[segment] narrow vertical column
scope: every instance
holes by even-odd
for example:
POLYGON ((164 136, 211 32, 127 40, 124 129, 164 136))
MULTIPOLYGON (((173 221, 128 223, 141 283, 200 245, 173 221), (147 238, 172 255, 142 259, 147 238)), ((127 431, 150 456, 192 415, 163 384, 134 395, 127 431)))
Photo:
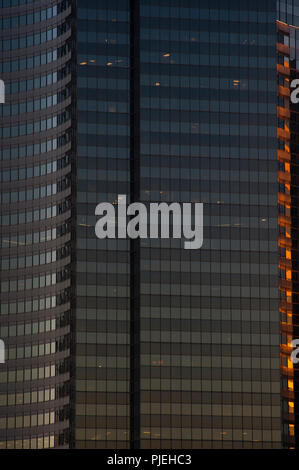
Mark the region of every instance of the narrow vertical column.
MULTIPOLYGON (((76 287, 77 245, 77 182, 78 136, 77 129, 73 130, 72 137, 73 147, 74 151, 72 155, 72 198, 71 219, 72 243, 71 262, 71 297, 70 301, 71 307, 71 314, 70 323, 71 327, 70 362, 70 440, 69 447, 72 449, 76 447, 76 439, 75 435, 76 423, 76 414, 75 410, 76 406, 76 326, 76 287)), ((72 95, 73 99, 72 114, 72 121, 76 126, 78 122, 78 114, 77 107, 78 95, 77 82, 78 70, 77 59, 78 49, 77 45, 78 41, 78 27, 77 0, 73 4, 72 29, 74 33, 72 40, 73 59, 71 64, 72 70, 72 95)))
POLYGON ((294 273, 294 262, 297 258, 296 249, 296 238, 294 229, 296 222, 294 215, 297 205, 294 173, 297 158, 292 149, 292 122, 294 117, 290 101, 290 83, 292 76, 296 72, 293 68, 294 64, 290 54, 290 39, 291 27, 277 20, 277 28, 278 38, 277 42, 278 62, 277 66, 278 80, 278 104, 277 108, 278 126, 277 130, 278 144, 278 159, 279 163, 278 180, 279 185, 278 200, 279 218, 278 216, 279 234, 278 244, 280 253, 279 262, 279 288, 280 300, 279 304, 281 340, 280 350, 281 354, 281 382, 282 386, 281 395, 282 399, 283 443, 285 447, 293 448, 295 443, 295 416, 294 412, 295 384, 295 367, 291 360, 291 354, 292 350, 291 343, 295 333, 294 322, 297 305, 296 298, 297 294, 294 273))
MULTIPOLYGON (((130 240, 130 448, 139 448, 140 436, 140 239, 130 240)), ((130 177, 131 181, 130 188, 130 203, 140 201, 140 71, 139 48, 139 0, 131 0, 130 51, 130 177)))

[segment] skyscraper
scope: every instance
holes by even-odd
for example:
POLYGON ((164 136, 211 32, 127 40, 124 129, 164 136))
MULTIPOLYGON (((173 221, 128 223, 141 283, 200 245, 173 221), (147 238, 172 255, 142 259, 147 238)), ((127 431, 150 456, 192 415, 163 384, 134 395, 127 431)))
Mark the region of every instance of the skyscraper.
POLYGON ((6 86, 6 102, 1 108, 2 233, 1 242, 2 258, 0 336, 6 344, 6 363, 0 366, 0 447, 5 448, 68 447, 83 448, 281 448, 277 219, 277 100, 276 1, 242 3, 236 0, 189 0, 29 1, 3 0, 1 31, 1 76, 6 86), (95 205, 108 201, 117 206, 123 194, 131 202, 204 202, 204 244, 200 250, 185 250, 181 239, 97 239, 95 235, 95 205))

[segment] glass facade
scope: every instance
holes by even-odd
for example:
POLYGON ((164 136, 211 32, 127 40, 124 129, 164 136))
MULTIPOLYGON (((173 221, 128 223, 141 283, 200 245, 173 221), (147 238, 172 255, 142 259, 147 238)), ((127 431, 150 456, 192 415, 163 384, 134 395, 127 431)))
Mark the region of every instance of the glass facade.
POLYGON ((78 2, 77 70, 78 78, 77 168, 76 293, 76 356, 75 433, 75 447, 80 448, 128 448, 130 440, 130 243, 127 239, 100 240, 95 237, 95 207, 100 202, 118 203, 118 195, 130 193, 130 45, 130 6, 127 0, 111 0, 102 2, 92 1, 78 2))
POLYGON ((34 449, 39 448, 68 447, 70 442, 70 423, 71 273, 72 181, 73 141, 71 128, 72 118, 72 9, 70 0, 29 2, 21 1, 3 1, 1 11, 0 34, 1 78, 5 84, 5 104, 1 104, 0 113, 1 140, 0 145, 1 187, 1 296, 0 337, 5 341, 6 362, 0 368, 0 449, 34 449))
POLYGON ((280 448, 281 437, 280 424, 278 322, 277 295, 277 192, 276 131, 276 97, 275 14, 273 2, 240 2, 211 0, 208 7, 199 1, 163 1, 141 0, 140 5, 140 199, 154 201, 196 201, 204 203, 204 243, 202 249, 189 252, 183 249, 180 241, 141 241, 140 252, 140 433, 136 438, 142 448, 280 448))
POLYGON ((212 2, 209 9, 190 0, 186 3, 178 1, 102 2, 78 2, 78 117, 77 232, 76 445, 82 447, 200 448, 235 447, 279 447, 281 440, 280 420, 279 337, 277 298, 277 209, 275 3, 250 4, 250 10, 242 9, 237 2, 212 2), (204 202, 204 245, 200 251, 189 253, 178 240, 100 241, 94 238, 95 204, 105 201, 117 201, 118 194, 129 194, 133 202, 204 202))
MULTIPOLYGON (((281 253, 278 261, 277 195, 277 132, 286 136, 287 129, 277 130, 277 71, 284 77, 288 31, 277 41, 275 0, 240 2, 236 0, 157 0, 47 1, 4 0, 0 25, 1 77, 6 85, 6 103, 0 106, 1 134, 1 260, 2 266, 0 332, 8 354, 6 363, 0 366, 0 447, 5 448, 61 447, 112 449, 139 448, 163 449, 236 448, 281 448, 280 353, 278 291, 278 262, 281 276, 288 257, 281 253), (181 239, 97 239, 95 235, 95 208, 99 202, 112 202, 116 208, 123 194, 129 202, 204 202, 204 243, 200 250, 185 250, 181 239)), ((281 182, 284 186, 288 166, 279 167, 281 182)), ((280 147, 278 157, 287 162, 287 149, 280 147)), ((288 213, 281 213, 279 221, 287 220, 288 213)))

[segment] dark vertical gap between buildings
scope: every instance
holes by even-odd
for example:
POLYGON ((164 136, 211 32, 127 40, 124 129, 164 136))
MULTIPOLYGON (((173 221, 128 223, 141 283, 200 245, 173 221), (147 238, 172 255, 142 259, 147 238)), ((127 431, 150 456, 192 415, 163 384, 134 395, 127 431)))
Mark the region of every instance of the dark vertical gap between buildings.
MULTIPOLYGON (((129 240, 130 246, 130 449, 136 449, 140 448, 140 239, 129 240)), ((139 40, 140 36, 139 29, 139 0, 130 0, 130 203, 140 201, 140 44, 139 40)))

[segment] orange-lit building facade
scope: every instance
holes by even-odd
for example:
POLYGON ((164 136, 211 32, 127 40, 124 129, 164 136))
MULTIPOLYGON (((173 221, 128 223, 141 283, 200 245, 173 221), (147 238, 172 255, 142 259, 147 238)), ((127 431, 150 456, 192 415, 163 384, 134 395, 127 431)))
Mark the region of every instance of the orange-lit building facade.
POLYGON ((298 60, 296 60, 296 43, 298 35, 298 27, 294 26, 295 14, 291 20, 290 13, 285 18, 290 24, 285 21, 277 21, 277 31, 278 37, 277 42, 278 62, 277 66, 278 80, 278 104, 277 108, 278 124, 277 134, 278 138, 278 154, 279 168, 278 177, 279 189, 278 194, 279 224, 279 263, 280 277, 279 281, 281 328, 281 374, 282 416, 283 422, 282 431, 283 447, 293 448, 297 446, 299 436, 298 431, 298 366, 292 362, 291 357, 292 348, 291 341, 299 336, 299 310, 298 297, 299 293, 298 276, 299 272, 298 263, 298 176, 299 172, 298 119, 299 115, 298 105, 291 102, 290 95, 292 90, 290 85, 293 80, 298 77, 298 60))

